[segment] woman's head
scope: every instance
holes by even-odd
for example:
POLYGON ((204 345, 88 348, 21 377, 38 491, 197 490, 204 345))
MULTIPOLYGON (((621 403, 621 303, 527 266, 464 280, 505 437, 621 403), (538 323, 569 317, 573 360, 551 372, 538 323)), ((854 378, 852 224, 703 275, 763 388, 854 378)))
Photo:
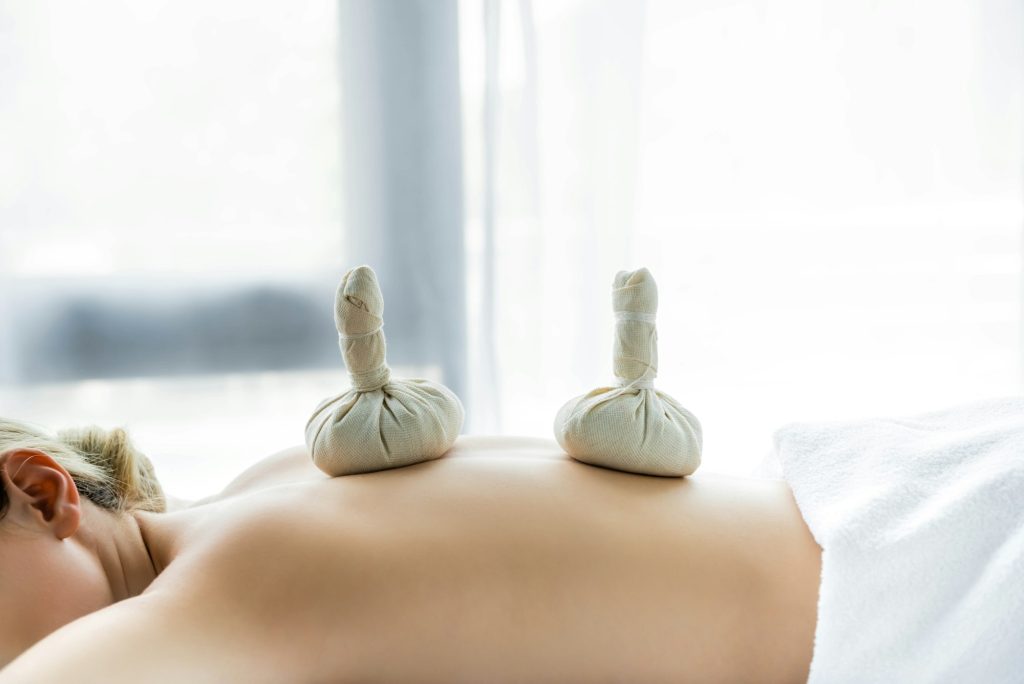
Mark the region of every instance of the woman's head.
POLYGON ((0 615, 0 667, 46 634, 80 616, 109 605, 115 600, 110 578, 118 569, 105 566, 117 561, 114 538, 124 526, 125 514, 135 510, 164 511, 165 497, 148 458, 135 449, 123 430, 92 427, 51 433, 28 424, 0 418, 0 615))
MULTIPOLYGON (((95 426, 65 430, 52 434, 42 428, 17 421, 0 418, 0 457, 7 452, 19 449, 30 449, 44 452, 64 468, 73 479, 78 492, 100 508, 116 512, 124 512, 138 509, 159 512, 165 509, 165 497, 149 459, 134 447, 123 429, 106 430, 95 426)), ((6 512, 9 500, 6 492, 0 487, 0 519, 6 512)))

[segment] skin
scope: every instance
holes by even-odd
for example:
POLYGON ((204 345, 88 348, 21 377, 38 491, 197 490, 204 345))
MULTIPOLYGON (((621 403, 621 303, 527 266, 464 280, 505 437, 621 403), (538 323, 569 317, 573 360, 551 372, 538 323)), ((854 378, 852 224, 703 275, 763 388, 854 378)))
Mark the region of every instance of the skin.
POLYGON ((784 482, 700 474, 683 479, 637 476, 574 462, 549 439, 461 437, 444 458, 394 470, 331 479, 314 468, 302 447, 276 454, 242 474, 220 494, 171 513, 115 516, 77 498, 55 462, 38 453, 18 470, 17 453, 1 456, 6 488, 16 487, 8 515, 0 524, 0 611, 7 659, 48 630, 65 623, 0 672, 0 683, 56 681, 88 671, 97 682, 147 681, 348 682, 399 681, 476 682, 805 681, 812 653, 821 556, 784 482))

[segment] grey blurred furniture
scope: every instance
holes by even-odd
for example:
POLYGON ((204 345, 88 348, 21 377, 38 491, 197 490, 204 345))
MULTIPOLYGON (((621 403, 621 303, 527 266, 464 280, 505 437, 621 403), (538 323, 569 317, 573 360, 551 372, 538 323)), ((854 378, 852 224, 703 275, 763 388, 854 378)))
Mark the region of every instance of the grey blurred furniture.
POLYGON ((342 93, 341 150, 343 181, 345 249, 339 255, 310 255, 310 263, 338 269, 299 276, 242 277, 214 274, 208 279, 149 277, 18 279, 0 277, 0 383, 15 384, 101 377, 238 372, 261 370, 341 367, 332 315, 335 285, 346 268, 366 262, 377 271, 384 294, 388 360, 393 366, 440 367, 441 380, 462 397, 466 388, 466 306, 457 4, 455 0, 339 0, 339 75, 342 93))

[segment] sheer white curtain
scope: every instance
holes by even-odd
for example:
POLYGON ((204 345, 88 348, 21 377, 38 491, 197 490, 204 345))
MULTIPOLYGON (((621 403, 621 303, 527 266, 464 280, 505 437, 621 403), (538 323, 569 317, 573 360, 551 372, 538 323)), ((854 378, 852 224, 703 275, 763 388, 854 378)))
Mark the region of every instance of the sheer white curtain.
POLYGON ((636 0, 487 1, 462 3, 461 32, 471 361, 469 375, 477 430, 549 435, 556 409, 567 398, 612 380, 610 285, 616 270, 648 266, 659 282, 660 385, 703 419, 707 470, 744 473, 769 449, 772 429, 791 420, 839 418, 921 411, 975 398, 1021 392, 1021 312, 1024 25, 1021 5, 1007 0, 861 3, 636 0))
POLYGON ((0 414, 59 427, 76 423, 126 424, 153 458, 170 491, 184 497, 211 494, 248 463, 299 441, 312 405, 347 382, 334 342, 331 302, 339 268, 368 259, 383 273, 391 359, 401 371, 458 384, 467 409, 466 432, 550 436, 555 411, 570 397, 612 380, 610 286, 616 270, 648 266, 661 286, 659 385, 703 419, 707 470, 744 472, 767 451, 773 428, 792 420, 918 411, 984 396, 1020 392, 1024 40, 1022 7, 1010 0, 861 3, 635 0, 347 0, 325 2, 100 0, 86 4, 0 1, 0 414))

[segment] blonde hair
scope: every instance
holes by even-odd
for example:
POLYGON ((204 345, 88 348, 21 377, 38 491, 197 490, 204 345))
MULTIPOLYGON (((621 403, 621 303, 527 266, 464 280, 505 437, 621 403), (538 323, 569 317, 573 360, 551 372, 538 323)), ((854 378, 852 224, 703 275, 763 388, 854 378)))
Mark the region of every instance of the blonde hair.
MULTIPOLYGON (((52 434, 45 429, 17 421, 0 418, 0 454, 13 449, 35 449, 47 453, 71 475, 80 494, 98 506, 118 513, 136 510, 162 512, 167 509, 165 495, 149 459, 134 447, 123 428, 108 430, 95 426, 62 430, 52 434)), ((8 497, 0 484, 0 515, 6 512, 8 497)))

